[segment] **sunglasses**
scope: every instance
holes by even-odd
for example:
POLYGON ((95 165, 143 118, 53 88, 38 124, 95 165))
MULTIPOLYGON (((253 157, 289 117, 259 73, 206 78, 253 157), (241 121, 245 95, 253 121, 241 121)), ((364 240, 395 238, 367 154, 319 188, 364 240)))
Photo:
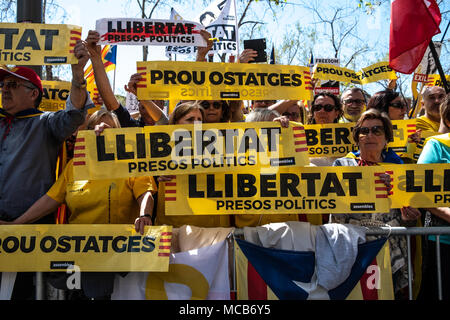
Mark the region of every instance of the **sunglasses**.
POLYGON ((361 99, 346 99, 342 101, 345 103, 343 104, 351 104, 362 105, 365 101, 361 99))
POLYGON ((402 109, 407 108, 407 105, 403 103, 399 102, 397 103, 392 103, 388 106, 393 107, 398 109, 402 109))
POLYGON ((222 108, 222 103, 220 102, 214 101, 216 102, 210 103, 208 101, 204 101, 199 104, 204 108, 202 109, 205 109, 206 110, 210 108, 212 104, 212 106, 216 109, 218 109, 222 108))
POLYGON ((319 111, 323 108, 326 112, 330 112, 336 109, 336 106, 329 104, 325 105, 312 105, 312 112, 319 111))
POLYGON ((359 132, 360 135, 364 135, 365 136, 369 134, 369 132, 371 132, 376 136, 380 136, 384 134, 384 126, 374 126, 372 127, 360 127, 359 132))
POLYGON ((28 86, 23 83, 19 83, 15 81, 10 81, 6 82, 2 81, 1 83, 0 81, 0 89, 16 89, 21 86, 25 87, 29 89, 35 89, 34 87, 28 86))

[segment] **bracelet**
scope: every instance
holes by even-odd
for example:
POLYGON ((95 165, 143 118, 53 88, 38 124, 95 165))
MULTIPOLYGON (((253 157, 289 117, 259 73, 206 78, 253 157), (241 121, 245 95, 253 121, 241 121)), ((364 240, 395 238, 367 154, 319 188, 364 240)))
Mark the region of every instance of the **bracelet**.
POLYGON ((149 214, 145 214, 140 216, 141 217, 146 217, 151 218, 151 215, 149 214))

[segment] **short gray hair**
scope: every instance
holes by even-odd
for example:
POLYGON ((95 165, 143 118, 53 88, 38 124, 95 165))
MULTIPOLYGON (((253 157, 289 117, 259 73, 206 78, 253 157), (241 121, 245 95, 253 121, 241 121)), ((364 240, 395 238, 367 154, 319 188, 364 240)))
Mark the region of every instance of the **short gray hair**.
POLYGON ((279 117, 280 115, 276 110, 272 110, 267 108, 257 108, 253 110, 245 117, 245 122, 255 122, 268 121, 272 121, 271 116, 279 117))

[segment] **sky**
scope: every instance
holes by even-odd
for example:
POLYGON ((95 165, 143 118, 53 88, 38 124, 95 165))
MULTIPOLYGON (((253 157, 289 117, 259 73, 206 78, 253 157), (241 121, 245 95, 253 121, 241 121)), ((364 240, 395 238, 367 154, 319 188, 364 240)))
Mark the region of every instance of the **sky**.
MULTIPOLYGON (((52 20, 47 19, 46 23, 60 23, 77 25, 82 27, 82 38, 85 39, 89 30, 95 28, 95 21, 102 18, 139 18, 141 14, 137 4, 136 0, 55 0, 56 3, 65 9, 67 15, 63 21, 61 15, 57 13, 52 20)), ((274 19, 272 11, 268 10, 264 11, 265 6, 262 1, 252 3, 251 10, 257 12, 260 19, 266 23, 268 44, 268 49, 274 44, 276 48, 281 45, 283 35, 298 20, 302 26, 315 25, 319 32, 324 27, 312 19, 312 15, 307 13, 299 4, 299 0, 286 0, 287 4, 284 10, 277 10, 277 20, 274 19)), ((389 20, 390 12, 389 3, 376 8, 372 15, 360 14, 358 18, 359 38, 371 45, 376 45, 379 50, 377 55, 383 54, 387 57, 389 34, 389 20)), ((142 61, 142 46, 119 45, 118 50, 116 72, 112 71, 108 74, 115 88, 115 93, 125 95, 124 86, 132 74, 136 72, 136 61, 142 61)), ((208 1, 196 0, 190 2, 186 0, 184 5, 175 4, 174 8, 187 20, 194 20, 201 10, 207 7, 208 1)), ((328 58, 332 57, 329 42, 319 38, 312 52, 315 57, 328 58)), ((356 0, 310 0, 309 3, 318 2, 324 12, 333 6, 344 6, 348 4, 355 5, 356 0)), ((167 60, 164 52, 165 48, 161 46, 150 46, 148 60, 167 60)), ((169 19, 170 6, 160 6, 152 17, 156 19, 169 19)), ((441 31, 443 32, 448 21, 441 22, 441 31)), ((372 53, 368 53, 364 58, 373 61, 372 53)), ((182 56, 178 55, 177 60, 186 60, 182 56)), ((240 16, 242 8, 238 8, 238 17, 240 16)), ((360 69, 368 65, 359 65, 360 69)), ((441 39, 439 35, 434 38, 441 39)), ((444 5, 449 9, 450 5, 444 5)), ((362 64, 367 63, 363 59, 362 64)), ((303 65, 307 64, 306 60, 303 65)))
MULTIPOLYGON (((84 39, 90 29, 95 29, 95 20, 103 18, 117 18, 121 17, 140 18, 140 11, 136 1, 102 0, 58 0, 58 2, 69 14, 63 23, 82 26, 83 30, 82 38, 84 39)), ((115 88, 115 93, 125 95, 124 86, 128 81, 129 77, 136 71, 136 61, 142 61, 142 48, 139 46, 120 45, 118 49, 117 63, 115 76, 113 70, 108 74, 115 88)), ((303 10, 299 6, 295 4, 296 0, 291 0, 292 5, 287 6, 286 9, 281 11, 276 23, 271 11, 262 12, 263 4, 257 2, 251 5, 252 10, 260 11, 264 21, 268 24, 267 30, 282 30, 288 27, 294 21, 300 20, 304 24, 311 23, 305 15, 303 10)), ((382 10, 379 10, 371 16, 366 17, 363 15, 364 20, 359 23, 364 25, 369 32, 372 40, 376 40, 374 34, 379 35, 382 28, 381 20, 382 10)), ((175 4, 174 7, 186 20, 194 20, 200 10, 207 7, 201 1, 195 0, 191 6, 187 5, 182 6, 175 4)), ((149 55, 148 60, 168 60, 164 54, 164 47, 160 46, 153 46, 149 48, 149 55)), ((170 7, 166 6, 161 8, 152 17, 162 19, 169 19, 170 11, 170 7)), ((282 32, 274 32, 268 35, 268 42, 276 44, 281 44, 282 38, 282 32)), ((343 3, 344 1, 335 1, 327 0, 328 3, 343 3)), ((185 58, 179 55, 176 60, 184 60, 185 58)), ((317 52, 325 52, 322 48, 318 47, 317 52)), ((50 22, 47 23, 60 23, 60 21, 50 22)))

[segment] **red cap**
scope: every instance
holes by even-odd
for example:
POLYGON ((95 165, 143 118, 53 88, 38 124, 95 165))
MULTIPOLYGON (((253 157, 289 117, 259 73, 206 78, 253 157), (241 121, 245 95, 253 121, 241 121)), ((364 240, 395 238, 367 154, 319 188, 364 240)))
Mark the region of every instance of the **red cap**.
POLYGON ((19 66, 11 69, 4 68, 0 68, 0 81, 3 81, 4 78, 9 75, 12 75, 17 77, 28 81, 35 85, 40 91, 42 93, 43 93, 43 89, 40 77, 37 75, 35 71, 31 69, 26 67, 19 66))

